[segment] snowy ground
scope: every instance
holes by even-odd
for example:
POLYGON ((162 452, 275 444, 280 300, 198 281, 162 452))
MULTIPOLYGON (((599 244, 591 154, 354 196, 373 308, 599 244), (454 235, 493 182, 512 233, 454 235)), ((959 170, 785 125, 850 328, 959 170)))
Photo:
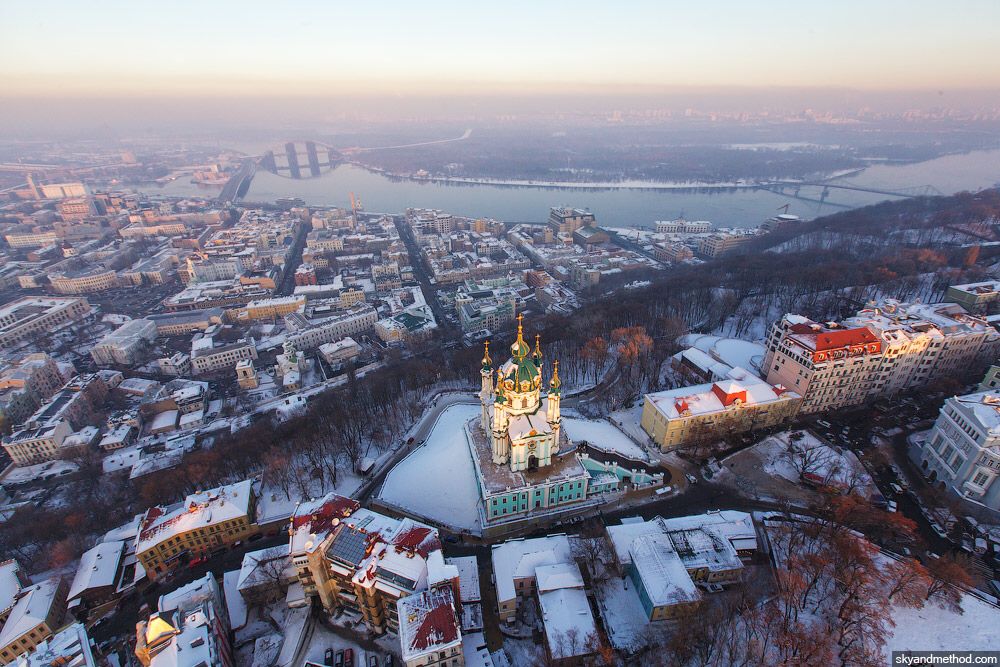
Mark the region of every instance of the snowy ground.
POLYGON ((562 423, 569 438, 575 442, 586 441, 595 448, 610 452, 615 452, 627 457, 642 460, 648 460, 645 451, 625 433, 607 421, 601 420, 590 420, 564 417, 562 423))
POLYGON ((832 483, 847 485, 853 475, 860 481, 862 486, 874 488, 873 482, 856 456, 849 450, 845 449, 840 453, 819 440, 809 432, 802 430, 802 438, 794 446, 804 454, 791 453, 789 449, 789 438, 792 432, 783 432, 765 440, 754 447, 759 456, 764 460, 764 469, 767 473, 782 477, 797 484, 800 479, 799 471, 803 466, 796 467, 795 460, 804 456, 808 463, 808 471, 828 480, 832 483))
POLYGON ((730 366, 737 366, 753 373, 758 373, 760 364, 766 351, 763 345, 745 340, 710 335, 694 334, 689 334, 678 338, 678 344, 697 348, 714 358, 730 366))
POLYGON ((639 443, 649 443, 651 447, 653 446, 650 438, 646 432, 641 428, 641 418, 644 405, 644 401, 641 397, 632 407, 614 412, 609 417, 619 429, 630 436, 633 440, 639 443))
POLYGON ((479 492, 474 468, 464 430, 464 423, 479 414, 479 405, 458 404, 450 407, 442 412, 423 445, 419 446, 389 472, 379 493, 379 498, 389 503, 411 511, 431 521, 460 529, 479 530, 479 492))
POLYGON ((964 612, 960 615, 931 604, 925 605, 922 609, 894 608, 892 616, 896 626, 888 639, 884 650, 887 657, 893 651, 952 650, 970 651, 975 650, 997 650, 997 630, 1000 626, 1000 609, 969 595, 964 595, 961 604, 964 612))

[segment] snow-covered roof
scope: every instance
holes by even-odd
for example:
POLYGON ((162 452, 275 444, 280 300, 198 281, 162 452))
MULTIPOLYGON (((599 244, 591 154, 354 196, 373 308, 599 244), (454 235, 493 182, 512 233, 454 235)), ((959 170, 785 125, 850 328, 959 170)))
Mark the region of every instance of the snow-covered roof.
POLYGON ((122 556, 125 551, 125 541, 110 541, 101 543, 82 554, 75 576, 69 590, 68 599, 72 600, 80 595, 85 591, 90 589, 114 586, 122 556))
POLYGON ((400 599, 396 602, 399 625, 399 633, 403 662, 408 664, 412 661, 431 653, 442 651, 461 644, 461 636, 460 625, 455 610, 452 590, 447 587, 423 591, 400 599))
POLYGON ((15 605, 17 596, 21 591, 23 586, 19 575, 20 567, 17 561, 13 559, 9 559, 0 563, 0 612, 8 610, 15 605))
POLYGON ((641 580, 653 607, 672 605, 699 599, 700 595, 684 564, 668 536, 661 534, 651 534, 635 538, 629 549, 632 565, 641 580))
POLYGON ((235 484, 189 495, 183 502, 167 507, 156 506, 147 511, 137 538, 136 552, 141 553, 171 537, 191 530, 221 523, 248 515, 253 484, 253 480, 245 480, 235 484))
POLYGON ((479 601, 481 598, 478 567, 478 560, 476 556, 464 556, 460 557, 445 558, 446 562, 457 567, 459 578, 460 597, 462 603, 479 601))
POLYGON ((592 634, 596 635, 596 627, 587 596, 582 586, 571 588, 560 588, 539 594, 539 599, 545 634, 550 653, 555 658, 569 658, 573 656, 583 655, 592 652, 587 638, 592 634), (567 638, 575 634, 575 643, 567 638))
POLYGON ((773 386, 741 368, 735 367, 728 372, 726 379, 711 383, 678 388, 646 395, 647 400, 668 419, 721 412, 733 405, 758 405, 800 398, 799 394, 787 390, 777 385, 773 386))
POLYGON ((695 528, 710 527, 720 535, 726 538, 738 549, 757 549, 757 537, 751 513, 732 510, 721 510, 698 515, 662 519, 662 525, 669 531, 675 531, 695 528))
POLYGON ((0 631, 0 646, 8 646, 46 621, 47 617, 56 601, 56 597, 62 580, 58 577, 53 577, 42 582, 29 587, 24 590, 18 600, 0 631))
POLYGON ((570 562, 572 559, 568 537, 562 534, 536 538, 513 540, 492 547, 492 561, 498 600, 502 601, 515 598, 516 593, 515 580, 535 577, 535 569, 542 565, 570 562))
POLYGON ((268 576, 261 568, 269 568, 273 562, 280 561, 275 567, 282 566, 281 575, 291 577, 296 573, 289 556, 288 548, 284 545, 278 545, 273 547, 266 548, 245 554, 242 562, 237 581, 237 588, 242 589, 255 586, 268 581, 268 576))
POLYGON ((74 623, 38 644, 33 651, 17 658, 9 667, 51 667, 55 665, 64 665, 68 667, 94 667, 98 665, 92 650, 85 626, 80 623, 74 623))
POLYGON ((979 428, 990 438, 1000 437, 1000 390, 992 389, 988 391, 975 393, 949 399, 949 402, 955 403, 961 408, 964 415, 972 417, 979 428))
POLYGON ((565 588, 581 588, 585 585, 578 565, 574 562, 565 562, 539 566, 535 568, 536 588, 539 593, 565 588))

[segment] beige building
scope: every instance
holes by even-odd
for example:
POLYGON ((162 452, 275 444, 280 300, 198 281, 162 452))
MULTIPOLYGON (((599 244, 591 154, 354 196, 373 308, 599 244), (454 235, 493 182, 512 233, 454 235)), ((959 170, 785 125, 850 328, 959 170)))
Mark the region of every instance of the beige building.
POLYGON ((196 342, 192 349, 191 359, 192 369, 195 374, 206 373, 233 367, 241 361, 246 359, 257 360, 257 354, 254 339, 241 340, 234 343, 215 346, 211 338, 203 338, 196 342), (204 340, 208 340, 206 344, 198 344, 204 340))
POLYGON ((291 522, 289 552, 306 596, 317 599, 328 613, 341 609, 362 617, 369 631, 379 634, 400 631, 397 600, 427 589, 451 586, 457 590, 458 568, 444 560, 437 530, 408 518, 398 519, 360 508, 358 502, 332 493, 321 499, 300 504, 291 522))
POLYGON ((244 359, 236 364, 236 370, 238 385, 243 389, 254 389, 259 386, 259 382, 256 370, 254 367, 252 359, 244 359))
POLYGON ((84 294, 105 291, 119 286, 118 274, 112 270, 100 268, 96 268, 79 272, 50 274, 49 279, 53 290, 58 293, 67 295, 84 294))
POLYGON ((772 427, 794 418, 802 402, 802 397, 797 393, 763 381, 741 368, 732 368, 726 378, 715 382, 648 394, 644 398, 641 425, 661 450, 668 451, 686 443, 722 438, 728 435, 772 427))
POLYGON ((270 299, 264 299, 251 301, 243 308, 238 311, 237 318, 241 321, 250 321, 262 319, 269 319, 281 317, 287 314, 300 311, 305 308, 306 300, 304 296, 292 296, 270 299))
POLYGON ((0 307, 0 348, 8 348, 20 345, 38 336, 48 334, 63 324, 86 317, 91 311, 91 307, 87 300, 82 298, 50 297, 24 297, 0 307))
POLYGON ((802 410, 807 413, 855 405, 874 398, 924 386, 935 380, 979 374, 995 359, 1000 348, 1000 335, 983 319, 970 314, 955 303, 911 304, 887 300, 875 307, 867 308, 840 323, 817 323, 801 316, 789 314, 773 325, 767 339, 767 350, 762 367, 769 382, 782 385, 804 396, 802 410))
POLYGON ((50 423, 32 426, 30 422, 24 429, 15 432, 3 440, 3 447, 17 466, 27 466, 52 460, 58 457, 59 451, 65 439, 73 432, 68 422, 61 418, 50 423))

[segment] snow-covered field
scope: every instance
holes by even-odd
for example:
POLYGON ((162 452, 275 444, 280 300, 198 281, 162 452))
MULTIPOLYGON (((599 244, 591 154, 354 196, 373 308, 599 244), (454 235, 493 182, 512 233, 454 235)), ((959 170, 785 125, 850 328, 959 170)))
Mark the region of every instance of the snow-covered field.
POLYGON ((886 643, 885 652, 887 656, 893 651, 952 650, 970 651, 975 650, 997 650, 997 631, 1000 626, 1000 610, 979 599, 969 595, 964 595, 961 602, 963 613, 958 614, 929 603, 920 609, 894 607, 892 615, 895 627, 886 643))
POLYGON ((569 438, 575 442, 586 441, 595 448, 610 452, 615 452, 632 459, 648 460, 645 451, 628 436, 609 422, 602 420, 590 420, 579 418, 563 418, 562 423, 569 438))
POLYGON ((474 530, 479 528, 479 492, 473 464, 464 433, 464 423, 479 414, 479 405, 460 404, 451 406, 442 412, 424 444, 418 447, 388 473, 378 497, 390 504, 409 510, 431 521, 456 528, 474 530))

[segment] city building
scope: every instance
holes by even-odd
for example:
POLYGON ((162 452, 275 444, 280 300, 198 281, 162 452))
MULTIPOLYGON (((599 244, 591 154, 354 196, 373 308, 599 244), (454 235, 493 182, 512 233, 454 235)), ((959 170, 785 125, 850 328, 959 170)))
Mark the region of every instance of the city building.
POLYGON ((564 207, 551 207, 549 215, 548 224, 556 234, 563 233, 572 233, 583 227, 591 227, 596 225, 596 219, 594 215, 587 210, 564 207))
POLYGON ((237 314, 237 319, 244 322, 265 319, 276 319, 288 314, 302 311, 307 303, 304 296, 290 296, 250 301, 244 308, 239 310, 237 314))
POLYGON ((119 278, 116 271, 100 267, 93 267, 70 272, 49 274, 49 279, 52 290, 60 294, 69 295, 78 295, 106 291, 120 286, 119 278))
POLYGON ((222 343, 216 344, 213 337, 207 336, 193 341, 191 357, 192 369, 195 374, 207 373, 233 367, 242 360, 246 359, 257 360, 257 353, 255 342, 252 338, 248 339, 241 339, 233 343, 222 343))
POLYGON ((15 559, 9 559, 0 563, 0 627, 5 623, 16 603, 23 589, 32 585, 27 573, 15 559))
POLYGON ((1000 484, 995 481, 1000 474, 1000 390, 991 389, 977 393, 952 397, 946 400, 932 429, 917 446, 911 445, 911 457, 919 466, 926 479, 932 484, 951 493, 972 505, 1000 513, 1000 484))
POLYGON ((221 308, 210 308, 202 310, 190 310, 177 312, 148 314, 145 318, 155 323, 158 336, 171 336, 188 335, 200 331, 204 331, 210 327, 222 323, 225 311, 221 308))
POLYGON ((24 297, 0 307, 0 348, 9 348, 18 346, 38 337, 49 334, 64 324, 82 319, 90 314, 92 308, 85 298, 51 297, 24 297))
POLYGON ((239 387, 246 390, 251 389, 256 389, 259 385, 259 379, 252 359, 243 359, 236 364, 236 374, 239 387))
POLYGON ((4 438, 3 447, 16 466, 27 466, 52 460, 57 458, 65 439, 72 433, 72 429, 68 421, 58 417, 40 423, 26 422, 25 427, 4 438))
POLYGON ((717 232, 701 238, 698 243, 698 254, 708 258, 716 258, 733 252, 758 236, 754 230, 739 230, 735 231, 717 232))
POLYGON ((987 372, 983 380, 979 386, 979 391, 988 391, 988 390, 1000 387, 1000 365, 992 365, 987 372))
POLYGON ((989 304, 1000 299, 1000 281, 991 280, 981 282, 949 286, 944 297, 945 301, 957 303, 970 312, 983 312, 989 304))
POLYGON ((150 579, 155 580, 192 558, 220 547, 227 547, 252 535, 256 531, 255 520, 256 495, 252 480, 246 480, 238 483, 187 496, 183 501, 167 506, 153 506, 143 516, 135 544, 136 556, 150 579))
POLYGON ((762 366, 762 373, 767 373, 767 381, 774 385, 781 385, 802 396, 801 412, 808 413, 837 409, 861 403, 872 393, 882 364, 883 344, 876 334, 864 326, 851 327, 834 322, 818 323, 801 316, 788 314, 772 326, 766 342, 767 349, 762 366))
POLYGON ((325 343, 332 343, 348 336, 355 336, 374 328, 379 319, 376 309, 365 303, 359 303, 342 312, 327 317, 310 320, 286 317, 286 324, 289 330, 286 339, 290 341, 300 350, 314 349, 325 343))
POLYGON ((397 519, 360 507, 357 501, 331 493, 322 499, 301 503, 292 518, 290 527, 289 552, 305 595, 318 601, 329 614, 341 609, 361 616, 369 631, 376 633, 399 632, 401 621, 396 601, 422 591, 447 586, 458 589, 458 568, 445 562, 437 530, 408 518, 397 519))
POLYGON ((452 589, 447 587, 422 591, 396 601, 402 660, 405 667, 463 667, 465 663, 460 622, 456 612, 456 604, 452 589))
POLYGON ((886 300, 879 305, 864 309, 842 322, 817 323, 798 315, 788 314, 772 326, 767 339, 767 350, 762 367, 770 383, 783 385, 803 396, 802 411, 808 413, 855 405, 874 398, 924 386, 935 380, 977 374, 996 358, 1000 336, 984 319, 970 314, 955 303, 912 304, 886 300))
POLYGON ((509 540, 492 546, 492 569, 496 589, 498 613, 501 620, 512 624, 516 618, 517 609, 534 595, 537 587, 536 570, 539 566, 573 562, 569 540, 565 534, 556 534, 537 538, 509 540))
POLYGON ((68 626, 36 645, 31 653, 19 656, 14 662, 10 663, 10 667, 103 667, 106 663, 102 654, 95 646, 87 634, 86 627, 79 622, 68 626))
POLYGON ((190 355, 179 352, 176 352, 169 357, 157 359, 159 371, 164 375, 176 377, 185 377, 191 375, 192 365, 190 355))
POLYGON ((65 582, 57 576, 23 589, 0 632, 0 659, 6 664, 29 652, 42 642, 50 638, 60 627, 66 612, 66 599, 67 587, 65 582))
POLYGON ((133 319, 123 324, 113 332, 108 334, 91 349, 90 354, 97 366, 132 366, 143 362, 142 355, 156 339, 157 327, 155 323, 146 319, 133 319))
POLYGON ((655 221, 655 231, 659 234, 701 234, 711 232, 713 228, 713 224, 708 221, 690 221, 680 218, 670 221, 655 221))
POLYGON ((356 358, 361 354, 361 346, 351 337, 346 337, 333 343, 325 343, 319 346, 318 351, 321 357, 329 364, 335 368, 356 358))
POLYGON ((143 667, 234 667, 227 608, 221 591, 212 574, 208 572, 204 577, 159 598, 156 612, 136 625, 135 655, 143 667))
POLYGON ((683 444, 721 438, 729 435, 776 426, 795 417, 802 402, 802 396, 779 385, 771 385, 739 367, 728 370, 725 378, 706 384, 684 387, 645 395, 640 425, 663 451, 674 449, 683 444))

